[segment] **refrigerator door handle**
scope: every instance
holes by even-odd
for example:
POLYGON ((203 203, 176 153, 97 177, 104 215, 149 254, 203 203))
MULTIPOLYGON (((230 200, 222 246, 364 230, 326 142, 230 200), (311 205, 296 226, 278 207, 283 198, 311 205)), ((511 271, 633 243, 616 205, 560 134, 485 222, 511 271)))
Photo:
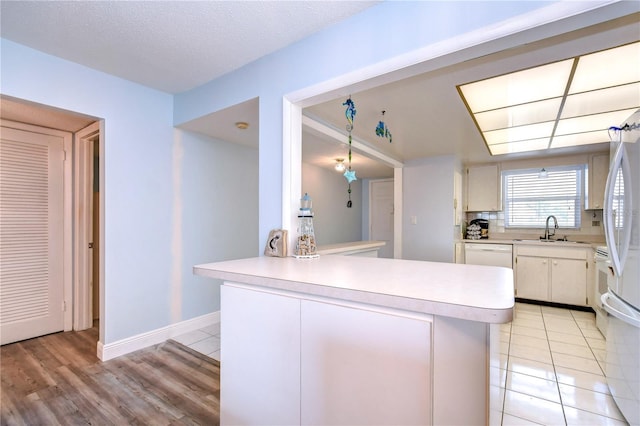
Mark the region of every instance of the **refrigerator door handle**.
POLYGON ((609 303, 609 298, 612 296, 608 293, 604 293, 601 297, 601 301, 604 309, 611 315, 626 323, 640 329, 640 317, 636 316, 631 316, 615 308, 609 303))
POLYGON ((630 243, 631 229, 631 212, 628 206, 632 205, 631 193, 632 193, 631 185, 634 185, 630 178, 630 166, 629 161, 625 153, 624 143, 620 143, 617 148, 612 161, 606 183, 605 190, 604 230, 610 257, 613 268, 616 275, 621 276, 623 271, 627 252, 630 243), (624 190, 623 197, 623 211, 619 212, 613 209, 616 183, 619 170, 622 170, 624 190), (617 221, 622 221, 623 231, 622 240, 617 242, 615 238, 615 232, 617 221), (617 215, 623 215, 619 219, 617 215))

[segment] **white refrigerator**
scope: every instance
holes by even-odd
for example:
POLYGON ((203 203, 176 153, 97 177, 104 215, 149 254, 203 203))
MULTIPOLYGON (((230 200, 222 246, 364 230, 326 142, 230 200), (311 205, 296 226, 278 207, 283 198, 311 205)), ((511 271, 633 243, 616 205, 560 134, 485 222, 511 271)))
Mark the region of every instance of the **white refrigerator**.
POLYGON ((630 425, 640 425, 640 110, 638 110, 618 128, 611 130, 612 138, 612 156, 605 194, 604 219, 605 235, 614 277, 609 283, 608 292, 602 296, 603 307, 609 315, 607 334, 607 347, 605 373, 611 393, 616 403, 630 425))

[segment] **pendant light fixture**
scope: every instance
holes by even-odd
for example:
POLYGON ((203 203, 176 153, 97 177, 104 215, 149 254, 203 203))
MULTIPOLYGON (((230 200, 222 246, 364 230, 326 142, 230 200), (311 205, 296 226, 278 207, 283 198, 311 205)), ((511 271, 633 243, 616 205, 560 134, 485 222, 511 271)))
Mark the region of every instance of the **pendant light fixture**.
POLYGON ((344 163, 344 159, 342 158, 336 158, 336 162, 334 166, 335 170, 339 172, 344 172, 346 168, 344 163))

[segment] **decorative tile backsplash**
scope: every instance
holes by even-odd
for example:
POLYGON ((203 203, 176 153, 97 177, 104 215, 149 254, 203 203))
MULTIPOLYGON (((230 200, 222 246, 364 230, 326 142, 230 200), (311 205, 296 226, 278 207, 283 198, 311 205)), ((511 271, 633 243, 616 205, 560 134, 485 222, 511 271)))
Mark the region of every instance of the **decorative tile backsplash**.
MULTIPOLYGON (((489 221, 489 238, 493 234, 495 238, 499 239, 528 237, 540 235, 542 229, 505 229, 504 224, 504 212, 470 212, 466 214, 466 223, 468 224, 471 220, 481 218, 489 221)), ((604 230, 602 224, 602 210, 594 210, 592 211, 582 211, 581 228, 577 230, 570 230, 560 229, 556 232, 558 236, 571 236, 573 235, 588 236, 594 239, 600 239, 604 240, 604 230)), ((465 230, 463 229, 463 236, 465 230)))

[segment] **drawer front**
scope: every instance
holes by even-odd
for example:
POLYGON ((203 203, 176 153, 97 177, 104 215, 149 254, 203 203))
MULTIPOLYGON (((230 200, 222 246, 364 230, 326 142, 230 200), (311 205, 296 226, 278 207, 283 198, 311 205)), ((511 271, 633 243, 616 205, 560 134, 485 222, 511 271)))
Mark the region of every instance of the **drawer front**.
POLYGON ((542 257, 561 258, 583 260, 587 260, 588 253, 588 249, 582 248, 554 247, 542 247, 538 245, 518 245, 514 247, 517 255, 522 255, 542 257))

